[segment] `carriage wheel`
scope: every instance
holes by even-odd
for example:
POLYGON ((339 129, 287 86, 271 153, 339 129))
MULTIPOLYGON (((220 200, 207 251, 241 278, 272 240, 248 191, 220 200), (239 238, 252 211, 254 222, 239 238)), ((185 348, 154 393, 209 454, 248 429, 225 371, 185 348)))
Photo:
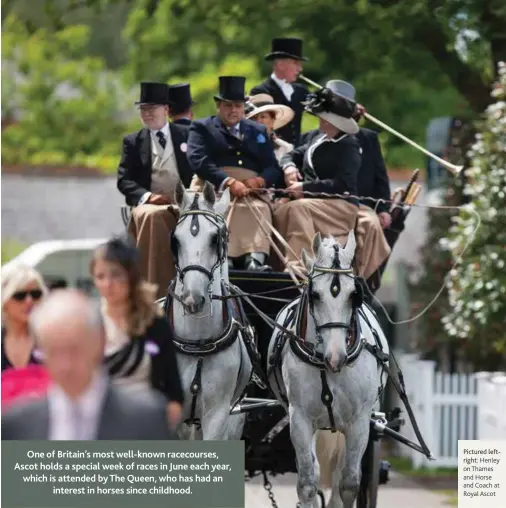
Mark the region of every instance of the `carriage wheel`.
POLYGON ((362 474, 359 492, 357 498, 357 508, 376 508, 377 504, 377 497, 379 484, 380 466, 380 441, 377 439, 373 439, 370 437, 366 450, 362 459, 362 474))

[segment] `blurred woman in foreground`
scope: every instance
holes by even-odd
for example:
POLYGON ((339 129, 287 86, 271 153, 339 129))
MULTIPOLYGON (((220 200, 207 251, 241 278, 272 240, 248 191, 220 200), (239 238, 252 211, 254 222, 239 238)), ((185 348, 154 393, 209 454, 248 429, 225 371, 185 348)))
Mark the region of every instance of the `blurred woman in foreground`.
POLYGON ((1 296, 2 306, 1 351, 1 368, 2 372, 10 368, 16 369, 25 367, 30 364, 39 364, 40 360, 35 353, 34 338, 30 335, 28 327, 28 320, 31 312, 34 308, 48 292, 41 275, 34 268, 21 264, 12 264, 2 269, 2 292, 1 296))
POLYGON ((168 400, 168 415, 172 426, 176 426, 181 419, 183 398, 181 383, 170 329, 162 311, 155 301, 157 287, 144 281, 141 277, 139 268, 138 251, 126 238, 115 238, 96 249, 91 262, 90 271, 102 299, 102 311, 107 337, 105 354, 108 371, 114 382, 136 388, 153 388, 162 392, 168 400))

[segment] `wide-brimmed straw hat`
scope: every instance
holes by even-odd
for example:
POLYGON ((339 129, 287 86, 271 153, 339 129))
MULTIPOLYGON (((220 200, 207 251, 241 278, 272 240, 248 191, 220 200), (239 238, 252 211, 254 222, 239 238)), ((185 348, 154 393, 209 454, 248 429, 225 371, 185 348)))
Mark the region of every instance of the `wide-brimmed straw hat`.
POLYGON ((274 103, 273 97, 267 94, 258 94, 249 97, 246 106, 246 118, 250 119, 264 112, 270 112, 274 113, 275 117, 273 128, 274 131, 281 128, 288 124, 295 116, 295 112, 288 106, 274 103))
POLYGON ((306 105, 306 111, 321 118, 345 133, 352 134, 356 134, 359 130, 358 124, 354 118, 356 104, 355 99, 355 88, 350 83, 339 80, 331 80, 326 83, 326 87, 335 95, 332 106, 328 108, 325 107, 323 111, 317 110, 313 110, 312 104, 306 105))

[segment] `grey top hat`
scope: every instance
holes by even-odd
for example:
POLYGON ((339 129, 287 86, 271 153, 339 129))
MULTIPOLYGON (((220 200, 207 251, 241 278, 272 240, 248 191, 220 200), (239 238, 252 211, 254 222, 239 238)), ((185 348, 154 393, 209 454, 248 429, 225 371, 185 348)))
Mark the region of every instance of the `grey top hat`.
POLYGON ((347 82, 340 80, 331 80, 326 83, 326 88, 330 89, 332 92, 347 99, 351 101, 355 101, 356 91, 353 85, 347 82))
POLYGON ((335 95, 338 102, 340 97, 344 99, 343 104, 334 104, 330 105, 327 101, 323 111, 321 109, 313 111, 314 104, 310 104, 306 105, 306 111, 315 115, 333 125, 342 132, 350 134, 355 134, 359 131, 359 127, 351 112, 354 107, 356 91, 354 87, 350 83, 340 80, 331 80, 326 83, 325 88, 329 89, 335 95))

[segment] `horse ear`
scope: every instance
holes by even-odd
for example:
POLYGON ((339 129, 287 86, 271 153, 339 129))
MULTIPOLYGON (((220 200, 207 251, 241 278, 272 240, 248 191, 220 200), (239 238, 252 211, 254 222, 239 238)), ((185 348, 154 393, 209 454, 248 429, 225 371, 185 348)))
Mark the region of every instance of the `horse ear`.
POLYGON ((210 182, 206 181, 203 190, 203 196, 206 201, 213 207, 216 201, 216 194, 213 186, 210 182))
POLYGON ((320 232, 317 232, 313 238, 312 245, 313 254, 316 256, 317 256, 318 252, 320 249, 322 242, 322 240, 320 232))
POLYGON ((175 201, 180 209, 182 210, 188 205, 189 201, 189 199, 185 188, 182 182, 178 181, 175 191, 174 198, 175 196, 175 201))
POLYGON ((349 258, 349 259, 353 259, 354 253, 355 255, 356 243, 354 229, 351 229, 348 235, 346 246, 344 250, 344 251, 349 258))
POLYGON ((302 252, 302 260, 305 267, 308 273, 311 272, 312 268, 313 262, 311 258, 305 249, 303 247, 302 252))
POLYGON ((218 201, 215 205, 215 212, 220 214, 224 216, 230 204, 230 190, 228 187, 222 194, 221 198, 218 201))

